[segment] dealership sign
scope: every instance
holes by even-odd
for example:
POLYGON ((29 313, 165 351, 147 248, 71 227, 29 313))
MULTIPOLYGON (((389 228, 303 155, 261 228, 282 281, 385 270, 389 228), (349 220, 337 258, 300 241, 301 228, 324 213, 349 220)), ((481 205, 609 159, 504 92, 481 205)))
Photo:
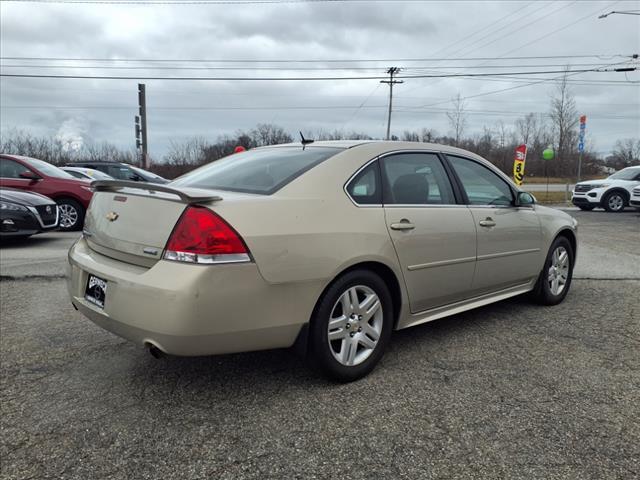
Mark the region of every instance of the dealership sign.
POLYGON ((513 177, 515 182, 518 186, 522 185, 524 179, 525 159, 526 161, 527 146, 524 144, 517 147, 515 151, 514 165, 513 170, 513 177))
POLYGON ((581 117, 580 115, 580 128, 579 135, 578 150, 580 153, 584 152, 584 140, 586 129, 586 115, 582 115, 581 117))

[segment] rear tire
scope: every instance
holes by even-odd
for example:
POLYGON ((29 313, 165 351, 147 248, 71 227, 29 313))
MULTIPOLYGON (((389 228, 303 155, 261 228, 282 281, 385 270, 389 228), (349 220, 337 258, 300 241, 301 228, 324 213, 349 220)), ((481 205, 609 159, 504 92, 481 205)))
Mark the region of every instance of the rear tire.
POLYGON ((623 211, 627 203, 625 196, 621 192, 615 191, 610 193, 606 194, 602 201, 603 206, 605 210, 609 212, 618 213, 623 211))
POLYGON ((393 326, 393 311, 391 295, 384 281, 376 274, 368 270, 354 270, 343 275, 327 288, 319 300, 310 323, 309 340, 309 354, 312 365, 328 378, 340 382, 349 382, 362 378, 372 371, 381 358, 390 339, 393 326))
POLYGON ((555 239, 550 248, 542 270, 533 293, 533 297, 536 302, 543 305, 555 305, 561 303, 568 293, 572 279, 574 264, 574 252, 570 242, 565 236, 560 236, 555 239))
POLYGON ((578 205, 579 209, 585 211, 592 211, 595 207, 596 206, 592 206, 578 205))
POLYGON ((72 231, 79 230, 83 227, 85 212, 84 208, 75 200, 67 198, 55 200, 58 205, 60 218, 59 229, 62 231, 72 231))

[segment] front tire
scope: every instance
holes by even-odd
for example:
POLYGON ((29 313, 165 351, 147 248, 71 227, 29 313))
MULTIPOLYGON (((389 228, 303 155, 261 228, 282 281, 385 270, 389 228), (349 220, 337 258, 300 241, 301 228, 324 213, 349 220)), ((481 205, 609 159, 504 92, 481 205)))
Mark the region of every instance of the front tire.
POLYGON ((616 191, 606 194, 602 201, 604 209, 609 212, 619 213, 623 211, 626 205, 626 199, 622 193, 616 191))
POLYGON ((78 202, 72 199, 64 198, 56 201, 58 205, 60 218, 59 229, 62 231, 73 231, 81 229, 84 222, 85 210, 78 202))
POLYGON ((328 287, 320 299, 312 317, 310 328, 309 350, 311 362, 328 378, 341 382, 349 382, 362 378, 372 371, 381 358, 390 339, 393 326, 393 312, 391 295, 384 281, 376 274, 367 270, 355 270, 345 274, 328 287))
POLYGON ((572 279, 575 258, 573 248, 567 237, 560 236, 555 239, 550 248, 541 273, 533 293, 534 300, 543 305, 555 305, 561 303, 568 293, 572 279))

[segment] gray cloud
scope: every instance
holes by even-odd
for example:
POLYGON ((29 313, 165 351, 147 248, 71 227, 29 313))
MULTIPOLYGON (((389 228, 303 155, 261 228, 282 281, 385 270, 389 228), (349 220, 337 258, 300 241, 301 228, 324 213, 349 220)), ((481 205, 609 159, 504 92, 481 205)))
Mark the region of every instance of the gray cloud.
MULTIPOLYGON (((396 2, 211 6, 52 5, 0 3, 2 56, 129 58, 292 59, 411 58, 484 56, 499 57, 513 50, 510 56, 638 53, 640 49, 640 22, 637 17, 613 16, 599 21, 598 12, 638 7, 640 2, 568 2, 396 2)), ((171 140, 198 134, 214 139, 219 135, 253 127, 258 122, 276 122, 291 131, 344 128, 380 136, 384 135, 388 89, 374 80, 314 82, 193 82, 147 81, 151 154, 161 157, 171 140), (214 110, 205 107, 229 107, 235 110, 214 110), (300 109, 312 106, 333 109, 300 109), (361 110, 356 108, 370 96, 361 110)), ((37 134, 56 135, 64 126, 77 125, 84 140, 108 141, 127 148, 133 147, 133 118, 137 110, 137 81, 15 79, 3 77, 0 81, 0 128, 19 127, 37 134)), ((392 132, 426 127, 445 133, 449 130, 444 109, 458 92, 466 97, 521 84, 509 79, 407 79, 397 90, 392 132), (438 103, 429 109, 418 107, 438 103)), ((602 154, 608 152, 617 138, 640 135, 640 86, 624 84, 598 85, 572 84, 579 111, 588 115, 588 138, 602 154)), ((511 126, 519 114, 548 111, 552 83, 545 83, 467 100, 469 114, 468 133, 473 134, 501 120, 511 126)), ((639 73, 588 73, 571 78, 577 81, 640 81, 639 73)), ((48 73, 142 75, 140 70, 46 69, 48 73)), ((250 71, 150 71, 159 76, 181 75, 252 75, 250 71)), ((616 58, 574 58, 572 64, 621 61, 616 58)), ((309 76, 315 72, 267 71, 255 74, 309 76)), ((322 75, 359 75, 370 72, 354 71, 316 72, 322 75)), ((448 61, 420 64, 425 68, 459 63, 448 61)), ((383 62, 371 65, 381 74, 389 65, 383 62)), ((521 70, 520 61, 510 60, 514 70, 521 70)), ((398 62, 410 74, 413 64, 398 62)), ((21 71, 3 66, 4 74, 21 71)), ((542 60, 533 63, 564 63, 557 60, 542 60)), ((5 59, 3 65, 20 63, 5 59)))

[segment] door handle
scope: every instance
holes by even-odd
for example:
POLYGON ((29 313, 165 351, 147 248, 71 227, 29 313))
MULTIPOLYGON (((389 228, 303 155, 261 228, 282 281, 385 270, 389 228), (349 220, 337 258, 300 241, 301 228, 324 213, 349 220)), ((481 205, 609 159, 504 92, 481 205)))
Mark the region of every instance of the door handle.
POLYGON ((390 229, 403 231, 404 230, 411 230, 415 228, 415 225, 411 223, 408 220, 404 219, 397 223, 393 223, 390 225, 390 229))
POLYGON ((481 220, 479 223, 480 226, 487 227, 492 227, 496 226, 496 222, 490 217, 488 217, 484 220, 481 220))

